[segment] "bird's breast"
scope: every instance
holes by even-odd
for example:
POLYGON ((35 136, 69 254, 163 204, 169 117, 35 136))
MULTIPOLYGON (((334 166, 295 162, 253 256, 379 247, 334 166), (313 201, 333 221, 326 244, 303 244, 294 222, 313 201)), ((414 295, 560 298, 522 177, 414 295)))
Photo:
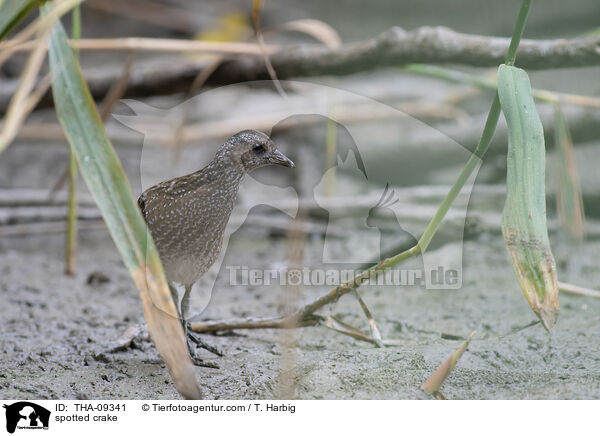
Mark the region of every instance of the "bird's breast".
POLYGON ((235 200, 235 195, 221 195, 204 198, 184 197, 176 199, 166 199, 160 204, 155 205, 146 215, 146 219, 161 258, 168 280, 185 284, 192 284, 209 269, 218 257, 222 244, 224 233, 232 211, 235 200))

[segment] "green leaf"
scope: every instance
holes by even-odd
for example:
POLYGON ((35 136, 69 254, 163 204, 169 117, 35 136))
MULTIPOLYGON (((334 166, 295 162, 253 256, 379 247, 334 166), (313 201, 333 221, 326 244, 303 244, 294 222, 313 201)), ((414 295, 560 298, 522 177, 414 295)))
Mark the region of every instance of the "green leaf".
MULTIPOLYGON (((67 36, 59 21, 52 30, 49 46, 49 56, 52 78, 52 88, 57 114, 79 165, 83 177, 101 212, 113 239, 139 291, 149 331, 161 355, 170 371, 177 389, 186 398, 201 398, 201 393, 195 379, 192 363, 188 353, 182 327, 166 281, 157 251, 138 208, 119 160, 109 140, 72 50, 68 44, 67 36)), ((48 6, 41 8, 47 14, 48 6)))
POLYGON ((30 0, 26 1, 20 0, 4 0, 0 5, 0 40, 2 40, 16 25, 20 23, 25 16, 39 3, 37 0, 30 0))
POLYGON ((532 97, 530 82, 526 72, 516 67, 501 65, 498 72, 498 93, 502 110, 506 119, 509 131, 509 138, 507 162, 507 193, 502 218, 502 231, 518 281, 527 300, 548 331, 554 324, 559 310, 558 293, 559 293, 555 263, 550 247, 547 230, 546 216, 545 175, 545 149, 543 128, 532 97))

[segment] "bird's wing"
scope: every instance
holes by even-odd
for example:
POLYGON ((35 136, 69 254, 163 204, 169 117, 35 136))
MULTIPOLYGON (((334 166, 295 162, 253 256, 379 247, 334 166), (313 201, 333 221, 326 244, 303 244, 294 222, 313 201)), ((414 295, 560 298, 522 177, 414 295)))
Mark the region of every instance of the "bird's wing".
POLYGON ((193 191, 197 194, 202 195, 202 191, 209 193, 214 187, 218 180, 215 176, 206 171, 201 170, 197 172, 165 181, 151 187, 142 193, 138 199, 138 205, 145 219, 148 212, 148 208, 151 207, 152 200, 157 197, 164 199, 165 197, 175 199, 180 198, 183 190, 189 192, 193 191))

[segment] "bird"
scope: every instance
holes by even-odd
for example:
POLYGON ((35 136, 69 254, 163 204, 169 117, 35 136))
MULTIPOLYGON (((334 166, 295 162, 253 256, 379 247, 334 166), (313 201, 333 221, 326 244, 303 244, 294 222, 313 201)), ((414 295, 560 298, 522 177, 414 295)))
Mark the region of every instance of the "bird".
POLYGON ((244 130, 230 137, 218 150, 210 163, 198 171, 162 182, 145 190, 138 199, 138 206, 146 222, 159 254, 177 308, 177 295, 173 284, 183 285, 185 291, 178 309, 191 357, 195 362, 195 355, 190 340, 198 343, 198 338, 191 336, 187 320, 191 290, 193 286, 210 268, 217 259, 222 248, 224 233, 236 200, 239 187, 247 173, 259 168, 271 165, 279 165, 292 168, 296 165, 278 149, 268 135, 256 130, 244 130))

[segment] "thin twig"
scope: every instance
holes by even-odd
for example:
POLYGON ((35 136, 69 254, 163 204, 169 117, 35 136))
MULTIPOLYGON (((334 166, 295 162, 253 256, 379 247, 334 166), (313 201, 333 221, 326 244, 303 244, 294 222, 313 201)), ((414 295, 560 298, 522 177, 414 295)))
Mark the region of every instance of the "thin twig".
POLYGON ((39 40, 34 50, 30 55, 20 78, 19 85, 14 95, 11 100, 8 110, 2 124, 2 129, 0 133, 0 153, 10 144, 15 137, 21 125, 33 107, 36 97, 39 99, 40 93, 35 93, 33 100, 30 98, 39 72, 46 56, 47 47, 45 39, 49 32, 47 29, 39 40))
MULTIPOLYGON (((287 116, 288 112, 273 112, 254 116, 230 118, 224 120, 208 121, 181 126, 179 136, 178 143, 189 145, 200 144, 203 140, 228 136, 250 126, 259 130, 268 130, 281 121, 282 117, 287 116)), ((410 116, 421 118, 455 119, 461 114, 454 107, 419 100, 393 105, 399 111, 394 114, 399 117, 410 116)), ((390 110, 380 105, 369 103, 362 103, 358 104, 337 106, 335 116, 339 122, 349 122, 366 121, 390 116, 390 110)), ((22 138, 41 140, 63 139, 64 135, 59 124, 55 123, 36 123, 25 124, 17 136, 22 138)), ((139 138, 138 134, 116 132, 109 130, 109 136, 117 142, 122 142, 138 144, 139 138)), ((163 132, 153 132, 152 140, 170 146, 174 145, 173 137, 170 129, 164 129, 163 132)), ((305 117, 300 120, 289 119, 279 126, 285 128, 318 122, 315 118, 305 117)))
POLYGON ((355 339, 367 342, 374 344, 379 347, 384 345, 379 340, 379 342, 373 338, 365 334, 359 330, 350 325, 343 322, 337 318, 333 316, 325 316, 320 325, 324 326, 335 331, 351 337, 355 339))
POLYGON ((281 97, 286 98, 288 97, 278 78, 270 59, 269 53, 266 46, 260 25, 260 14, 261 0, 253 0, 252 17, 252 21, 253 27, 260 51, 266 67, 268 74, 281 97))
POLYGON ((32 90, 30 94, 27 98, 24 103, 26 113, 31 113, 35 108, 39 102, 46 92, 50 89, 51 83, 51 74, 47 73, 39 82, 34 90, 32 90))
POLYGON ((200 333, 207 333, 221 331, 229 331, 241 329, 282 329, 312 326, 318 325, 321 321, 322 317, 316 315, 311 317, 306 318, 300 322, 292 324, 292 317, 287 316, 272 318, 250 318, 230 320, 209 321, 197 322, 192 322, 190 328, 192 331, 200 333))
POLYGON ((560 291, 579 295, 600 298, 600 290, 597 290, 586 288, 571 284, 562 282, 558 282, 559 288, 560 291))
MULTIPOLYGON (((67 228, 66 222, 40 222, 4 225, 0 226, 0 237, 13 236, 18 236, 38 234, 47 234, 62 233, 66 232, 67 228)), ((99 219, 95 220, 88 220, 80 221, 78 226, 80 230, 104 230, 106 227, 103 220, 99 219)))
POLYGON ((553 166, 555 170, 551 173, 555 177, 556 201, 557 213, 562 227, 573 237, 580 240, 585 239, 586 229, 586 221, 581 182, 575 158, 570 130, 559 103, 554 103, 555 121, 554 125, 555 135, 555 149, 553 166))
MULTIPOLYGON (((72 48, 80 50, 136 51, 167 52, 232 54, 262 56, 262 50, 253 43, 237 42, 203 41, 163 38, 124 37, 122 38, 89 38, 77 40, 70 39, 69 43, 72 48)), ((0 43, 0 51, 5 54, 12 54, 16 52, 33 50, 37 40, 15 43, 11 41, 0 43)), ((278 46, 265 46, 264 50, 269 54, 278 51, 278 46)))
POLYGON ((131 71, 135 57, 135 53, 131 52, 128 56, 119 79, 112 84, 102 102, 100 112, 101 121, 105 122, 108 119, 114 107, 120 100, 122 98, 131 75, 131 71))
POLYGON ((373 316, 371 312, 365 302, 360 295, 359 291, 356 289, 354 289, 354 293, 368 321, 371 333, 371 337, 374 341, 374 342, 379 348, 383 347, 383 343, 381 335, 379 330, 376 324, 373 316))
POLYGON ((28 25, 11 39, 6 41, 0 42, 0 66, 13 54, 15 47, 19 47, 24 43, 28 45, 28 50, 34 50, 37 46, 39 41, 24 42, 38 32, 44 32, 51 27, 51 25, 63 15, 70 11, 72 8, 81 3, 82 0, 56 0, 53 4, 51 9, 44 15, 39 17, 28 25))
MULTIPOLYGON (((470 85, 482 89, 497 91, 497 82, 496 78, 486 77, 446 68, 434 65, 416 64, 409 64, 403 67, 403 70, 409 73, 431 77, 451 82, 470 85)), ((565 93, 533 88, 532 95, 536 100, 548 103, 565 103, 587 107, 600 108, 600 99, 594 97, 565 93)))
POLYGON ((507 337, 516 333, 518 333, 541 323, 541 321, 539 320, 535 320, 525 325, 516 327, 511 329, 510 331, 500 336, 498 336, 498 339, 503 339, 507 337))
MULTIPOLYGON (((65 243, 65 274, 71 276, 75 274, 76 263, 77 241, 77 184, 78 172, 77 161, 74 151, 70 149, 68 169, 69 176, 68 183, 67 228, 65 243)), ((81 20, 80 5, 76 5, 72 11, 72 35, 73 39, 79 39, 81 35, 81 20)), ((75 57, 79 58, 79 51, 74 52, 75 57)))
POLYGON ((67 218, 67 229, 65 241, 65 274, 72 276, 75 274, 76 263, 77 241, 77 180, 78 172, 77 161, 74 153, 71 150, 69 162, 69 182, 68 195, 67 218))
POLYGON ((295 31, 310 35, 330 48, 337 48, 342 45, 342 41, 337 31, 327 23, 320 20, 312 19, 300 19, 287 22, 276 26, 264 32, 265 33, 269 33, 273 31, 295 31))

